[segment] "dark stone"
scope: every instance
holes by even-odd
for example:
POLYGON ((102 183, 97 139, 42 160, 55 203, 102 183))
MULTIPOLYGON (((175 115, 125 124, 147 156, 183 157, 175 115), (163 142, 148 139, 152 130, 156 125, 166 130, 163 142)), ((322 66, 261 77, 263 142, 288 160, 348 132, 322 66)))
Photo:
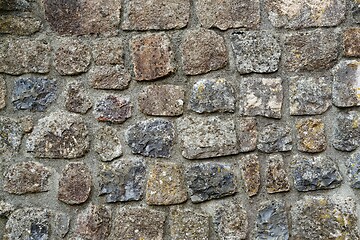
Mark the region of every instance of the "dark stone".
POLYGON ((7 152, 11 152, 16 151, 19 149, 24 132, 20 123, 17 121, 13 119, 6 117, 1 117, 0 115, 0 154, 7 152))
POLYGON ((342 112, 338 113, 336 120, 334 133, 333 140, 333 147, 338 150, 343 151, 350 151, 354 150, 359 147, 360 141, 360 115, 358 111, 349 111, 347 112, 342 112))
POLYGON ((103 122, 122 123, 132 116, 132 112, 131 114, 132 106, 129 100, 124 98, 119 97, 112 95, 108 95, 96 102, 95 108, 94 110, 94 114, 97 120, 103 122))
POLYGON ((30 6, 29 2, 31 1, 29 0, 0 0, 0 10, 10 11, 19 10, 27 10, 30 6))
POLYGON ((92 103, 90 99, 85 91, 85 88, 82 84, 74 82, 68 85, 66 98, 65 105, 67 110, 71 112, 84 114, 92 107, 92 103))
POLYGON ((266 153, 290 151, 292 148, 292 143, 291 128, 284 124, 277 124, 273 123, 271 124, 265 125, 261 130, 259 135, 258 144, 257 146, 259 150, 266 153))

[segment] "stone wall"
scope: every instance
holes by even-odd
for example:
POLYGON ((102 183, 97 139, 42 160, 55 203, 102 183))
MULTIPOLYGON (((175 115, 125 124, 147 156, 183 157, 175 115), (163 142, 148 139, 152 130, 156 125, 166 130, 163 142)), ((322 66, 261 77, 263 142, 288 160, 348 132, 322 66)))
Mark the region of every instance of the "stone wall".
POLYGON ((360 0, 73 0, 0 0, 0 238, 8 240, 83 239, 161 240, 252 239, 350 239, 359 239, 360 157, 360 36, 360 0))

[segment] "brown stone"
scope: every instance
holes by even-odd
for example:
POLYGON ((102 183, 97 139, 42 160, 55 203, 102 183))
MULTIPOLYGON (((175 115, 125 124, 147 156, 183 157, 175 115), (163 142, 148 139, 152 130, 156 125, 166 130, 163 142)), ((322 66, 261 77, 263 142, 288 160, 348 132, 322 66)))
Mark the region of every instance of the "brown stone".
POLYGON ((96 102, 94 113, 95 117, 98 121, 105 122, 122 123, 131 117, 131 113, 132 105, 131 105, 129 100, 124 98, 122 98, 112 95, 108 95, 96 102))
POLYGON ((343 39, 344 55, 348 57, 360 57, 360 29, 359 27, 357 28, 350 28, 345 30, 344 32, 343 39))
POLYGON ((120 65, 116 65, 114 66, 105 66, 93 67, 89 72, 89 79, 91 83, 91 86, 96 89, 117 90, 122 90, 127 89, 129 85, 131 80, 131 77, 129 73, 125 68, 120 65))
POLYGON ((296 122, 296 126, 297 130, 298 146, 298 150, 304 152, 308 152, 313 153, 325 151, 327 145, 327 141, 325 133, 324 124, 322 120, 320 119, 308 118, 310 119, 302 119, 296 122))
POLYGON ((254 196, 258 193, 260 186, 260 166, 258 158, 259 157, 255 154, 250 154, 242 157, 242 165, 241 170, 244 183, 245 187, 245 190, 249 197, 254 196))
POLYGON ((119 65, 123 66, 124 64, 123 47, 123 42, 121 38, 109 38, 107 39, 102 39, 94 41, 92 47, 93 45, 93 51, 94 63, 99 66, 110 65, 119 65))
POLYGON ((270 193, 285 192, 290 190, 290 185, 287 172, 285 170, 283 158, 281 155, 277 154, 273 155, 270 155, 267 159, 266 182, 266 188, 268 193, 270 193))
POLYGON ((82 83, 73 82, 68 85, 66 98, 65 102, 65 106, 67 110, 71 112, 84 114, 92 107, 92 103, 86 92, 85 88, 82 83))
POLYGON ((30 35, 35 33, 39 31, 42 25, 40 20, 30 14, 24 13, 26 14, 16 15, 5 15, 5 14, 0 16, 0 33, 18 35, 22 36, 23 35, 30 35))
POLYGON ((5 108, 6 104, 7 91, 5 79, 4 77, 0 75, 0 110, 4 108, 5 108))
POLYGON ((257 123, 256 118, 253 118, 249 117, 247 118, 241 118, 238 120, 237 127, 237 134, 239 145, 239 151, 242 152, 247 152, 255 150, 257 145, 257 137, 258 133, 257 128, 257 123))

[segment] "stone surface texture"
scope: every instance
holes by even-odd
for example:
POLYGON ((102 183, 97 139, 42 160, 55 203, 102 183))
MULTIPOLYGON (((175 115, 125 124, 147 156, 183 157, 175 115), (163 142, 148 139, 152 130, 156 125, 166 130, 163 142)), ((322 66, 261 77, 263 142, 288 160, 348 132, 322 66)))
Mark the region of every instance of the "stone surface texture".
POLYGON ((119 97, 116 95, 106 95, 100 99, 95 103, 94 110, 93 112, 96 119, 101 122, 108 122, 120 124, 124 122, 129 118, 131 117, 132 113, 132 106, 129 99, 127 98, 119 97))
POLYGON ((284 161, 282 155, 278 154, 274 154, 276 155, 270 155, 268 158, 266 174, 266 188, 268 193, 286 192, 290 190, 290 182, 288 176, 288 174, 285 168, 284 161))
POLYGON ((0 110, 6 107, 7 90, 6 82, 5 81, 4 77, 0 75, 0 110))
POLYGON ((325 151, 327 147, 327 141, 326 137, 324 124, 321 119, 311 118, 307 118, 309 119, 304 119, 297 121, 296 125, 297 131, 298 146, 297 147, 299 151, 312 153, 325 151))
POLYGON ((128 88, 131 80, 131 77, 127 70, 121 65, 117 65, 111 66, 107 65, 105 66, 98 66, 94 67, 89 70, 89 77, 91 84, 91 85, 94 89, 117 90, 124 90, 128 88))
POLYGON ((22 127, 20 123, 16 120, 12 118, 4 117, 0 116, 0 154, 7 152, 18 151, 20 146, 21 142, 24 132, 22 127))
POLYGON ((349 158, 346 164, 347 168, 348 168, 348 172, 347 172, 350 179, 350 185, 351 187, 356 189, 360 189, 360 155, 358 152, 354 152, 349 158))
POLYGON ((290 151, 292 148, 292 138, 291 131, 290 127, 285 124, 271 123, 272 124, 265 125, 260 131, 257 148, 262 152, 268 153, 275 152, 283 152, 290 151))
POLYGON ((77 113, 84 114, 92 107, 92 102, 87 93, 85 89, 84 84, 76 82, 73 82, 68 85, 67 89, 67 93, 65 102, 65 106, 68 111, 71 112, 77 113))
POLYGON ((245 118, 241 118, 236 122, 237 130, 237 134, 239 145, 239 151, 242 152, 247 152, 252 151, 256 149, 258 136, 257 123, 256 118, 246 117, 245 118))
POLYGON ((333 140, 332 144, 335 149, 343 151, 352 151, 359 147, 360 141, 360 116, 359 112, 355 111, 346 111, 344 112, 340 112, 337 116, 335 122, 335 127, 333 135, 333 140))
POLYGON ((359 27, 357 28, 350 28, 345 30, 343 34, 343 39, 344 55, 348 57, 360 57, 360 29, 359 27))
POLYGON ((122 149, 122 145, 119 136, 119 134, 116 129, 113 128, 108 126, 104 126, 97 129, 96 134, 94 141, 94 149, 97 153, 100 158, 100 160, 106 162, 111 161, 119 157, 123 154, 122 149))
POLYGON ((249 154, 244 156, 243 156, 241 160, 241 168, 242 178, 244 182, 245 191, 249 197, 255 196, 258 192, 259 192, 261 179, 260 174, 260 163, 258 157, 258 155, 254 154, 249 154))
POLYGON ((0 33, 5 34, 10 34, 22 36, 31 35, 41 30, 42 24, 40 19, 28 13, 24 13, 17 16, 15 15, 4 15, 0 16, 0 33))

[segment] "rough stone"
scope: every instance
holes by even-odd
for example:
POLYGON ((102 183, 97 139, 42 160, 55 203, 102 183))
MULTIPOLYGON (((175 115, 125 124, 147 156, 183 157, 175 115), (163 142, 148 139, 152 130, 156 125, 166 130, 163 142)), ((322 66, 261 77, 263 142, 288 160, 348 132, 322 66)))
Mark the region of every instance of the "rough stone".
POLYGON ((96 119, 101 122, 106 122, 117 123, 119 124, 124 122, 129 118, 131 117, 132 113, 132 106, 129 100, 125 98, 114 96, 116 95, 107 95, 97 101, 93 112, 96 119))
POLYGON ((207 112, 207 113, 216 112, 235 112, 235 105, 236 101, 234 88, 232 86, 227 80, 220 78, 218 79, 204 79, 197 82, 193 85, 191 94, 189 102, 189 108, 194 111, 198 113, 202 113, 207 112))
POLYGON ((360 189, 360 155, 357 151, 356 153, 353 153, 349 158, 346 164, 348 169, 348 173, 350 181, 350 185, 351 187, 356 189, 360 189))
POLYGON ((89 79, 91 83, 91 86, 96 89, 115 90, 122 90, 127 89, 130 83, 131 79, 131 77, 129 73, 123 66, 119 65, 114 65, 116 66, 100 66, 91 68, 89 72, 89 79))
POLYGON ((120 140, 119 135, 116 129, 106 126, 101 126, 96 132, 94 138, 94 144, 93 149, 94 147, 95 152, 97 152, 100 158, 100 160, 105 162, 110 161, 119 157, 122 156, 122 145, 120 140))
POLYGON ((351 3, 352 9, 351 7, 352 15, 354 22, 359 23, 360 23, 360 5, 358 0, 352 0, 351 3))
POLYGON ((164 225, 166 217, 165 213, 158 211, 142 208, 128 208, 126 209, 119 209, 114 217, 112 227, 110 239, 119 239, 126 240, 141 239, 162 240, 164 232, 164 225))
POLYGON ((290 183, 288 177, 288 175, 285 169, 284 163, 282 155, 278 154, 274 154, 276 155, 270 155, 267 159, 266 181, 266 188, 268 193, 271 193, 286 192, 290 190, 290 183))
POLYGON ((0 200, 0 217, 3 217, 7 218, 16 210, 14 206, 11 204, 4 201, 0 200))
POLYGON ((332 94, 331 86, 332 78, 327 76, 317 77, 306 77, 299 76, 295 77, 291 77, 289 82, 290 114, 293 115, 312 115, 321 114, 327 111, 331 105, 331 92, 332 94))
POLYGON ((4 77, 0 75, 0 110, 1 110, 6 107, 7 90, 5 79, 4 77))
POLYGON ((342 177, 337 166, 330 158, 323 156, 307 156, 295 155, 292 164, 293 171, 294 187, 299 191, 305 192, 306 191, 311 191, 325 189, 332 189, 340 186, 342 181, 342 177))
POLYGON ((345 56, 350 57, 360 57, 360 29, 359 27, 357 28, 350 28, 345 30, 343 34, 344 34, 343 38, 344 54, 345 56))
POLYGON ((200 159, 230 155, 239 153, 239 149, 235 125, 234 121, 227 119, 227 120, 216 117, 188 117, 183 119, 179 119, 177 122, 177 130, 179 134, 183 150, 182 155, 188 159, 200 159))
POLYGON ((327 27, 336 26, 345 20, 346 1, 342 0, 308 0, 304 1, 294 0, 287 1, 275 0, 266 0, 265 4, 265 8, 268 14, 268 17, 273 26, 295 29, 314 27, 327 27))
POLYGON ((18 151, 21 143, 21 139, 22 139, 24 133, 20 123, 14 119, 0 116, 0 154, 7 152, 14 152, 18 151))
POLYGON ((38 78, 30 77, 28 78, 20 78, 15 81, 14 84, 12 96, 12 102, 15 108, 15 109, 19 110, 44 111, 50 106, 50 104, 54 102, 57 96, 57 83, 55 80, 51 80, 44 78, 38 78))
POLYGON ((337 115, 333 137, 333 145, 335 149, 342 151, 351 151, 356 149, 360 144, 360 116, 359 112, 355 111, 349 111, 347 112, 339 112, 337 115))
POLYGON ((185 91, 183 87, 174 85, 152 85, 144 88, 142 92, 139 95, 138 100, 140 111, 147 115, 154 116, 178 116, 183 114, 183 108, 185 96, 185 91))
POLYGON ((134 125, 127 130, 126 135, 126 140, 133 153, 138 154, 149 157, 170 158, 172 148, 175 142, 175 130, 173 125, 170 121, 159 119, 154 119, 140 122, 134 125))
POLYGON ((28 115, 29 116, 25 116, 19 119, 19 122, 22 128, 25 133, 30 133, 33 129, 34 125, 34 121, 33 117, 28 115))
POLYGON ((260 165, 257 154, 247 154, 249 155, 242 156, 241 159, 241 168, 242 178, 244 182, 245 191, 249 197, 255 196, 259 192, 261 179, 260 174, 260 165))
POLYGON ((139 160, 117 160, 110 164, 103 164, 102 168, 99 174, 99 180, 100 196, 105 195, 106 197, 106 202, 111 203, 116 202, 137 201, 142 199, 144 192, 145 186, 145 181, 146 171, 145 166, 143 161, 139 160))
POLYGON ((212 71, 220 69, 226 66, 228 61, 228 55, 226 46, 223 37, 217 34, 215 31, 203 29, 196 29, 187 31, 184 36, 181 44, 180 49, 182 56, 183 69, 186 75, 194 75, 203 74, 212 71))
POLYGON ((182 165, 171 163, 157 163, 150 168, 150 173, 147 181, 146 194, 146 201, 148 205, 169 205, 182 203, 187 200, 187 192, 185 187, 184 172, 182 165))
POLYGON ((189 0, 163 0, 159 2, 154 1, 150 0, 126 0, 125 2, 124 19, 122 25, 122 29, 127 30, 155 30, 178 29, 185 27, 188 23, 190 10, 190 4, 189 0))
POLYGON ((131 54, 133 65, 133 69, 136 80, 140 81, 157 79, 168 75, 174 71, 173 62, 174 55, 173 57, 172 46, 169 38, 166 34, 160 33, 150 33, 152 34, 140 35, 133 37, 130 41, 131 54))
POLYGON ((277 152, 283 152, 292 150, 292 142, 291 129, 286 124, 282 124, 272 123, 264 126, 260 131, 259 137, 258 140, 258 144, 257 146, 259 150, 266 153, 277 152))
POLYGON ((114 65, 124 66, 123 40, 120 38, 106 38, 108 39, 103 39, 95 40, 92 45, 93 55, 95 65, 99 66, 114 65))
POLYGON ((330 68, 334 66, 337 60, 338 54, 338 35, 330 30, 312 30, 314 31, 302 32, 290 33, 285 36, 283 52, 283 63, 284 67, 291 71, 309 71, 322 70, 330 68))
POLYGON ((255 150, 257 145, 257 134, 258 136, 256 118, 252 118, 248 117, 249 118, 241 118, 237 120, 237 124, 236 125, 237 129, 237 133, 239 145, 239 151, 242 152, 247 152, 255 150))
POLYGON ((57 71, 61 75, 76 75, 85 72, 87 72, 90 66, 92 55, 90 47, 86 44, 78 40, 66 39, 60 42, 58 47, 55 52, 54 61, 54 66, 57 71))
POLYGON ((308 118, 310 119, 301 119, 296 122, 297 136, 298 142, 297 147, 299 151, 313 153, 325 151, 327 147, 327 141, 325 133, 324 124, 322 120, 320 119, 308 118))
POLYGON ((236 58, 236 63, 237 69, 240 74, 253 73, 251 72, 262 73, 268 73, 277 71, 280 60, 281 52, 281 48, 278 39, 275 35, 268 31, 244 31, 240 32, 235 32, 230 36, 231 41, 232 49, 236 58))
POLYGON ((237 181, 233 171, 232 170, 230 165, 219 164, 213 163, 204 163, 200 164, 196 164, 188 167, 185 174, 189 190, 190 197, 192 202, 197 203, 203 202, 208 200, 221 198, 227 196, 235 194, 237 191, 237 187, 236 185, 237 181))
POLYGON ((282 80, 279 78, 245 78, 241 80, 240 84, 239 101, 239 110, 241 115, 246 116, 263 116, 273 118, 281 118, 282 114, 281 114, 283 95, 282 80))
POLYGON ((30 5, 29 4, 29 0, 0 0, 0 10, 11 11, 17 10, 21 10, 21 11, 29 9, 30 5))
POLYGON ((26 146, 28 152, 32 152, 36 157, 47 158, 64 158, 68 159, 81 157, 85 155, 89 148, 89 139, 87 127, 80 117, 74 114, 69 114, 61 111, 57 111, 50 114, 50 115, 39 120, 37 125, 34 130, 30 135, 27 141, 26 146))
POLYGON ((0 16, 0 33, 5 34, 10 34, 23 36, 24 35, 31 35, 37 32, 41 29, 42 25, 40 20, 30 14, 24 14, 16 15, 10 14, 12 15, 4 15, 0 16))
POLYGON ((170 231, 171 239, 176 240, 209 240, 209 217, 205 214, 194 211, 191 209, 180 209, 176 207, 170 209, 170 231))
POLYGON ((90 170, 84 163, 80 162, 76 162, 72 163, 68 163, 61 173, 61 177, 59 181, 58 199, 63 202, 69 204, 80 204, 85 202, 88 198, 90 194, 92 183, 91 174, 90 170))
POLYGON ((56 237, 64 238, 69 231, 70 221, 70 220, 69 216, 63 213, 55 212, 52 216, 52 225, 53 223, 52 230, 56 237))
POLYGON ((51 190, 49 185, 48 180, 51 174, 50 170, 41 164, 40 163, 29 161, 31 162, 26 162, 18 163, 11 165, 7 171, 4 175, 4 182, 3 186, 5 191, 14 194, 21 194, 32 193, 45 192, 51 190))
POLYGON ((84 85, 81 83, 73 82, 68 85, 67 90, 65 104, 66 109, 71 112, 77 113, 84 114, 92 107, 92 103, 86 92, 84 85))
POLYGON ((6 39, 0 42, 0 72, 9 74, 14 75, 19 75, 27 73, 48 73, 50 70, 50 55, 51 49, 50 45, 48 41, 44 39, 23 39, 20 38, 16 39, 6 39))

